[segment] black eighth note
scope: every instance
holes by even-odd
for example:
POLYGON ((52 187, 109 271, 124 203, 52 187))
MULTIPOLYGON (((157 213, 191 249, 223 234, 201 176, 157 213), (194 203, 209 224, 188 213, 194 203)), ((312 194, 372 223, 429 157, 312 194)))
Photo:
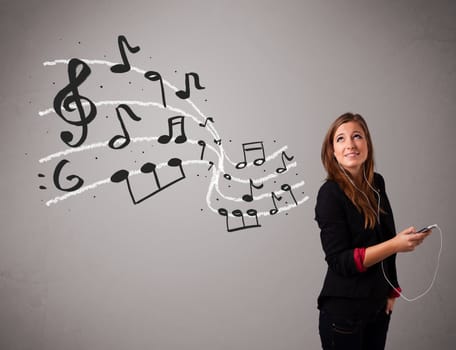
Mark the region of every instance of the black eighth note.
POLYGON ((168 135, 163 135, 158 138, 158 142, 162 144, 168 144, 173 136, 174 125, 175 126, 180 126, 180 135, 175 138, 175 143, 179 144, 187 142, 187 138, 185 134, 184 127, 184 116, 175 116, 177 117, 172 117, 168 119, 168 135))
POLYGON ((166 98, 164 89, 164 85, 163 80, 159 72, 153 71, 147 71, 144 75, 145 78, 151 81, 159 81, 161 90, 161 92, 163 107, 165 108, 167 107, 166 102, 166 98))
POLYGON ((259 227, 261 227, 261 225, 259 224, 257 212, 255 209, 248 209, 246 212, 249 217, 254 218, 255 218, 255 222, 253 224, 247 225, 246 224, 244 217, 244 215, 242 211, 238 209, 232 211, 232 215, 235 217, 241 218, 242 225, 235 227, 229 225, 229 215, 227 209, 223 208, 219 208, 218 213, 226 218, 226 227, 228 232, 232 232, 242 230, 259 227))
POLYGON ((263 187, 264 184, 262 183, 258 185, 256 185, 254 184, 252 179, 249 179, 249 183, 250 193, 248 194, 243 195, 242 199, 247 202, 249 202, 253 201, 253 188, 258 189, 264 188, 263 187))
POLYGON ((121 35, 119 36, 118 37, 118 44, 122 60, 123 63, 121 63, 114 65, 110 68, 113 73, 123 73, 128 72, 131 68, 130 64, 127 57, 125 50, 125 46, 131 53, 137 53, 140 49, 139 45, 134 47, 130 46, 125 36, 121 35))
POLYGON ((177 158, 172 158, 168 161, 167 165, 174 168, 178 167, 180 171, 180 176, 174 180, 164 185, 161 184, 157 171, 156 164, 148 162, 143 165, 140 170, 142 174, 148 174, 152 173, 154 177, 154 182, 157 189, 148 194, 141 198, 136 198, 132 190, 131 184, 129 179, 129 175, 130 175, 128 170, 122 169, 114 173, 111 177, 111 182, 116 183, 120 183, 126 181, 129 194, 134 204, 138 204, 160 192, 178 182, 182 180, 186 177, 182 165, 182 160, 177 158))
POLYGON ((202 86, 201 86, 199 82, 199 77, 197 73, 190 72, 185 74, 185 90, 180 90, 176 92, 176 94, 179 98, 184 99, 188 99, 190 96, 190 88, 189 77, 193 77, 195 88, 199 90, 204 89, 206 88, 202 86))

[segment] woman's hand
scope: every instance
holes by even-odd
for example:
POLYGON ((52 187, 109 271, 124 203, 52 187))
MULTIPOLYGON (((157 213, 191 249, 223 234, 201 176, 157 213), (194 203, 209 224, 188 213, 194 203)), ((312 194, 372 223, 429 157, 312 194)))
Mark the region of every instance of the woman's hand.
POLYGON ((388 315, 392 313, 396 299, 397 298, 388 298, 387 300, 386 309, 385 311, 388 315))
POLYGON ((414 250, 417 246, 421 244, 424 240, 431 232, 431 230, 429 230, 419 233, 416 232, 415 228, 412 226, 400 232, 393 238, 397 252, 410 252, 414 250))

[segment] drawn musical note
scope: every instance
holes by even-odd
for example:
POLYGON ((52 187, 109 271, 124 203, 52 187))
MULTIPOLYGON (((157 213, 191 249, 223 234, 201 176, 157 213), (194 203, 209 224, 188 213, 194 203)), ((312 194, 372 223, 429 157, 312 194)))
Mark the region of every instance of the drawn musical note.
POLYGON ((131 53, 137 53, 140 49, 139 45, 134 47, 130 46, 125 36, 121 35, 119 36, 118 37, 118 44, 122 60, 122 63, 116 64, 114 65, 110 68, 113 73, 123 73, 128 72, 131 68, 130 64, 127 57, 125 50, 125 46, 131 53))
POLYGON ((232 178, 230 174, 225 173, 223 176, 226 180, 231 180, 232 178))
POLYGON ((87 64, 81 60, 74 58, 68 62, 68 72, 69 84, 57 93, 53 102, 53 106, 56 113, 58 115, 66 122, 72 125, 82 127, 82 131, 80 139, 73 144, 70 143, 73 139, 73 134, 69 131, 62 131, 60 137, 65 144, 71 147, 78 147, 86 141, 88 130, 88 124, 93 121, 97 113, 97 109, 94 103, 89 99, 79 94, 78 88, 86 79, 90 75, 91 71, 90 67, 87 64), (62 112, 62 105, 66 112, 72 112, 77 110, 79 115, 80 120, 71 120, 66 118, 62 112), (89 106, 88 112, 83 105, 83 101, 88 102, 89 106))
POLYGON ((175 143, 180 144, 186 142, 187 140, 184 129, 184 116, 176 116, 168 119, 168 135, 164 134, 158 138, 158 142, 162 144, 166 144, 170 141, 173 136, 173 130, 175 125, 180 125, 180 135, 175 138, 175 143))
POLYGON ((120 104, 120 105, 116 107, 116 111, 118 119, 120 123, 123 133, 123 135, 117 135, 112 138, 109 142, 109 147, 113 149, 121 149, 125 147, 130 143, 130 139, 129 134, 122 119, 120 111, 122 109, 127 112, 128 116, 135 121, 139 121, 142 119, 136 115, 128 105, 124 104, 120 104), (118 141, 122 141, 123 140, 119 145, 118 141))
POLYGON ((222 141, 221 139, 216 140, 215 138, 214 141, 217 145, 221 145, 222 141))
POLYGON ((204 89, 205 89, 205 87, 201 86, 199 82, 199 77, 197 73, 190 72, 185 74, 185 90, 180 90, 175 93, 179 98, 183 99, 187 99, 190 97, 190 93, 189 78, 193 76, 195 88, 199 90, 204 89))
POLYGON ((206 148, 206 144, 205 141, 201 140, 199 140, 198 142, 198 146, 199 144, 202 148, 201 154, 200 156, 200 160, 203 160, 205 148, 206 148))
POLYGON ((204 127, 206 127, 208 121, 212 122, 213 123, 214 123, 214 119, 211 117, 207 117, 204 123, 203 125, 203 123, 199 123, 199 126, 204 127))
POLYGON ((224 208, 218 208, 218 213, 222 216, 226 217, 226 223, 227 231, 230 232, 252 228, 258 227, 262 226, 259 224, 257 212, 255 209, 250 209, 246 211, 246 212, 249 217, 253 217, 255 218, 255 222, 254 224, 246 225, 243 212, 241 210, 237 209, 232 211, 232 215, 235 217, 240 217, 242 222, 242 226, 234 227, 230 228, 229 223, 229 216, 228 211, 224 208))
POLYGON ((246 153, 249 152, 260 151, 262 155, 261 157, 255 159, 253 162, 254 165, 258 166, 262 165, 265 161, 265 155, 263 143, 262 141, 257 141, 259 142, 254 142, 246 143, 242 144, 244 160, 236 164, 236 169, 242 169, 246 167, 247 165, 247 160, 246 153))
POLYGON ((69 181, 76 180, 77 180, 76 184, 75 185, 68 188, 63 188, 60 183, 60 180, 59 180, 61 172, 63 168, 69 161, 65 159, 62 159, 57 165, 54 172, 53 177, 53 181, 56 188, 63 191, 70 192, 78 190, 82 186, 84 182, 82 178, 76 175, 70 175, 65 178, 69 181))
POLYGON ((262 183, 258 185, 256 185, 254 184, 252 179, 249 179, 249 182, 250 194, 245 194, 242 198, 244 201, 249 202, 253 201, 253 188, 258 189, 264 188, 263 187, 264 184, 262 183))
POLYGON ((182 167, 182 163, 181 159, 175 158, 171 158, 167 164, 170 167, 178 167, 180 172, 180 176, 165 185, 161 185, 155 164, 149 162, 144 164, 140 169, 141 173, 146 174, 152 173, 154 177, 154 181, 157 189, 148 194, 141 198, 137 199, 133 193, 129 178, 129 174, 128 170, 122 169, 114 173, 111 177, 111 182, 118 183, 126 181, 128 190, 131 198, 134 204, 138 204, 160 192, 178 182, 182 180, 186 177, 182 167))
POLYGON ((160 82, 161 92, 163 107, 166 108, 166 103, 164 87, 163 80, 160 74, 161 73, 159 73, 155 71, 147 71, 144 75, 146 79, 147 79, 151 81, 156 81, 158 80, 160 82))
POLYGON ((281 173, 285 172, 287 169, 287 167, 285 163, 285 158, 288 161, 292 161, 294 158, 294 156, 292 156, 288 157, 285 152, 284 150, 281 155, 282 163, 283 163, 283 167, 280 167, 276 169, 276 172, 280 174, 281 173))
POLYGON ((271 196, 274 206, 275 207, 268 212, 272 215, 274 215, 278 213, 278 209, 276 201, 277 199, 278 201, 282 200, 282 197, 278 196, 273 192, 271 192, 271 196))
POLYGON ((213 167, 214 163, 211 161, 209 161, 209 165, 210 165, 208 169, 208 171, 213 167))
POLYGON ((288 184, 283 184, 281 187, 282 190, 290 193, 291 196, 296 205, 298 205, 298 202, 297 202, 295 197, 293 193, 290 185, 288 184))

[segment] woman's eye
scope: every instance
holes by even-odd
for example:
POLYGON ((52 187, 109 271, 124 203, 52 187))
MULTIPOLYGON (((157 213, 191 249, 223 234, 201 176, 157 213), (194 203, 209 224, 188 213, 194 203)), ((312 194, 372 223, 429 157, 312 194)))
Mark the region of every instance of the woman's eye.
POLYGON ((353 138, 358 139, 362 139, 363 138, 361 134, 355 134, 353 137, 353 138))
POLYGON ((336 138, 336 142, 340 142, 343 141, 343 137, 341 136, 340 136, 336 138))

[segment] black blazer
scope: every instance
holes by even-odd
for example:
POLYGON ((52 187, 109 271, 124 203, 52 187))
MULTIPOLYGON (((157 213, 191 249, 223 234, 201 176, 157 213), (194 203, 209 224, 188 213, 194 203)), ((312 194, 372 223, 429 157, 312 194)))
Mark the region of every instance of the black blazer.
MULTIPOLYGON (((364 229, 364 217, 345 194, 336 182, 329 180, 322 185, 319 191, 315 210, 316 220, 321 230, 321 241, 328 267, 323 286, 318 300, 319 308, 323 299, 332 297, 360 299, 376 299, 387 298, 393 290, 384 277, 380 263, 370 267, 364 272, 359 272, 356 267, 354 259, 354 248, 368 247, 385 241, 395 236, 395 227, 392 210, 385 191, 385 185, 383 177, 375 172, 374 177, 374 187, 380 194, 380 206, 384 212, 380 214, 380 223, 377 223, 374 229, 364 229)), ((384 269, 388 278, 394 286, 398 287, 395 259, 396 255, 393 255, 384 260, 384 269)))

